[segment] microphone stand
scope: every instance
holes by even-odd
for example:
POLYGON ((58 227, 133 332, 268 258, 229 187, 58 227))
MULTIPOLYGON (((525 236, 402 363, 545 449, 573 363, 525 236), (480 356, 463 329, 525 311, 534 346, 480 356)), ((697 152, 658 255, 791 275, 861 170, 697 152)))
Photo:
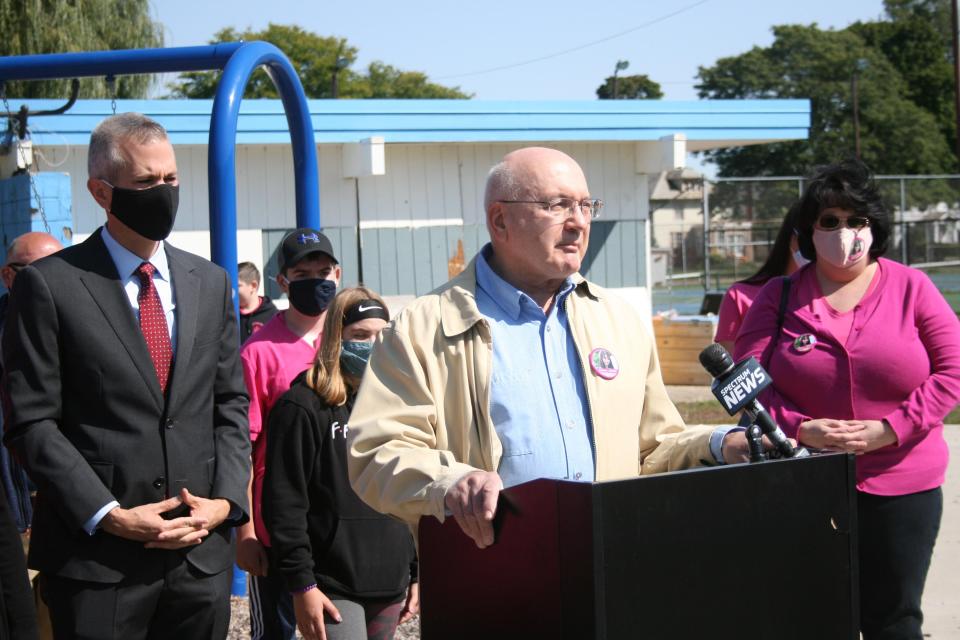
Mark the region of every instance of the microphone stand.
POLYGON ((768 458, 764 450, 762 439, 763 433, 761 427, 754 422, 746 430, 746 436, 749 448, 749 463, 765 462, 768 458))

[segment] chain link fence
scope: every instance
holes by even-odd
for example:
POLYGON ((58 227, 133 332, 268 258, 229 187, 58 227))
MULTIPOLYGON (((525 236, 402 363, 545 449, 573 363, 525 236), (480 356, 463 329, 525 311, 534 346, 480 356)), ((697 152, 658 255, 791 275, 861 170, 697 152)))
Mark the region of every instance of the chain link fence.
MULTIPOLYGON (((723 291, 732 283, 755 273, 766 259, 786 212, 802 193, 805 181, 802 177, 720 178, 708 182, 701 202, 689 202, 666 211, 655 211, 653 217, 654 305, 656 309, 675 308, 683 313, 696 313, 705 291, 723 291)), ((960 311, 960 175, 921 175, 917 176, 876 176, 881 190, 891 210, 891 237, 886 257, 927 271, 956 311, 960 311)))

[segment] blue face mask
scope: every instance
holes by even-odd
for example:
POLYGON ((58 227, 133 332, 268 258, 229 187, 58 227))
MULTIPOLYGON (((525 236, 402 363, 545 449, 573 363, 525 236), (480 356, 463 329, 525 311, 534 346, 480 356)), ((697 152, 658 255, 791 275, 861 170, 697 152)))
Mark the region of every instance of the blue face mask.
POLYGON ((342 344, 342 349, 340 357, 340 363, 346 372, 358 378, 362 377, 367 365, 373 346, 373 342, 361 341, 344 341, 342 344))

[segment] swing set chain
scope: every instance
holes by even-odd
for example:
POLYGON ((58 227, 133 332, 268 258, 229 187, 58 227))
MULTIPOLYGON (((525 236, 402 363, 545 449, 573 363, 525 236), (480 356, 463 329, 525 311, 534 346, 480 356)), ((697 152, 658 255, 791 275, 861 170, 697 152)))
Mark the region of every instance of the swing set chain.
POLYGON ((117 104, 117 94, 116 85, 117 85, 115 76, 113 74, 106 76, 105 80, 108 91, 111 96, 111 104, 112 114, 116 116, 117 104))

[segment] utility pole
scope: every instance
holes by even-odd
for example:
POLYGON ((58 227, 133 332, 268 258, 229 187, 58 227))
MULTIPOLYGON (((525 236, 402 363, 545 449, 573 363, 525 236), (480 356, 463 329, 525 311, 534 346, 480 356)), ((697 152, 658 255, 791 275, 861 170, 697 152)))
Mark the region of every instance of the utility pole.
POLYGON ((861 157, 860 132, 859 117, 858 77, 858 71, 855 70, 852 76, 851 83, 851 88, 853 108, 853 120, 855 140, 855 155, 858 161, 861 157))
POLYGON ((345 57, 338 57, 335 62, 332 75, 331 90, 332 98, 337 100, 339 92, 339 83, 338 79, 340 71, 349 66, 349 60, 345 57))
POLYGON ((615 66, 615 69, 613 77, 613 94, 612 98, 617 100, 618 96, 618 73, 619 71, 627 69, 629 65, 629 62, 625 60, 618 60, 615 66))
POLYGON ((955 99, 956 137, 955 139, 957 160, 960 164, 960 21, 958 18, 960 0, 954 0, 951 2, 952 16, 952 34, 953 56, 955 87, 954 95, 955 99))
POLYGON ((855 153, 857 160, 861 159, 860 127, 859 110, 859 74, 868 67, 868 61, 864 59, 859 59, 855 62, 851 82, 851 87, 853 114, 853 120, 855 140, 855 153))

